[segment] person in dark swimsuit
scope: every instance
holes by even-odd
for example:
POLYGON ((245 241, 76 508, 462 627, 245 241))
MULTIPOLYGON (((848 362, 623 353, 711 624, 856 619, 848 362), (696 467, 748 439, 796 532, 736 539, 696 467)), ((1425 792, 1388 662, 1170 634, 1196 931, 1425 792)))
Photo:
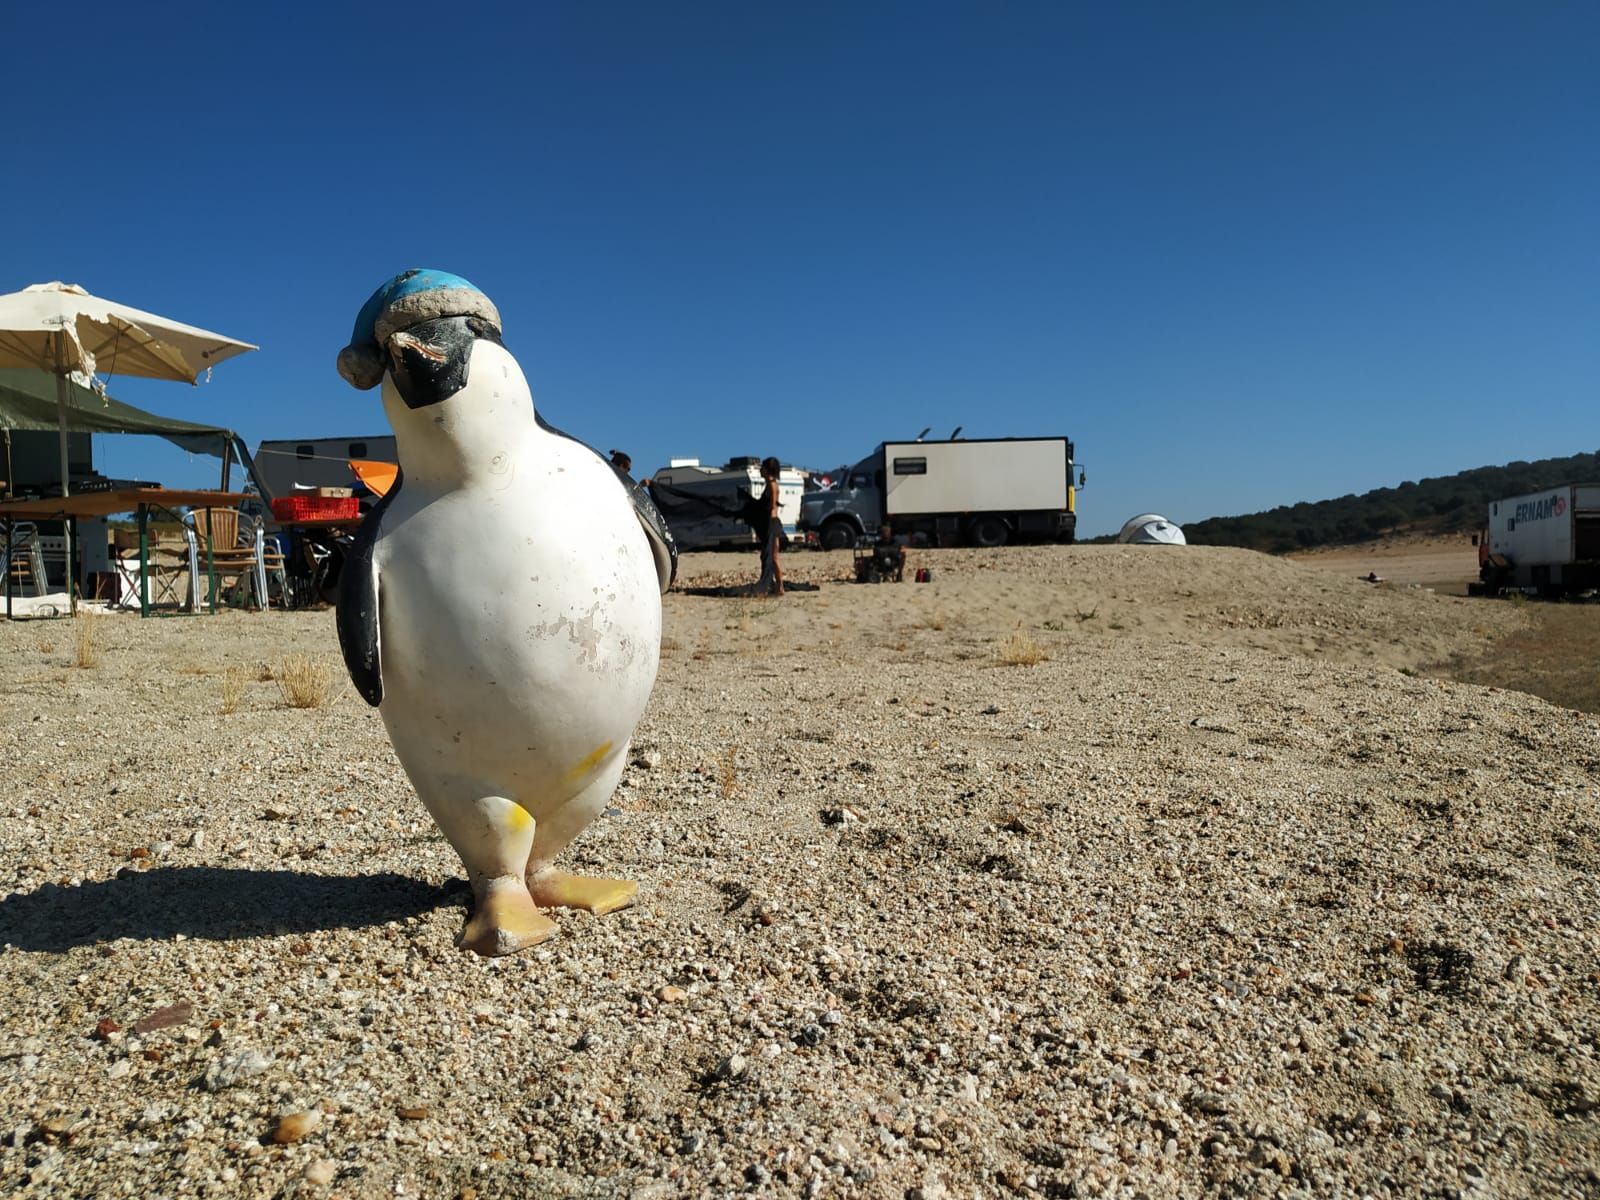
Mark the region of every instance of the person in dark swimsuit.
POLYGON ((759 501, 765 518, 765 528, 757 530, 762 546, 762 573, 755 590, 757 594, 770 593, 777 596, 784 595, 783 573, 779 559, 779 552, 784 533, 779 511, 779 484, 780 462, 770 455, 761 462, 761 474, 766 483, 766 489, 759 501))

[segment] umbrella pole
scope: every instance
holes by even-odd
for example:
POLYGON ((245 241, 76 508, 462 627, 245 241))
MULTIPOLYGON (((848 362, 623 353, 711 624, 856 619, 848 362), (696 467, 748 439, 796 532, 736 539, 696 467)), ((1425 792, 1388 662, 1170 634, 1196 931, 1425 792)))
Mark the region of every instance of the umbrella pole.
POLYGON ((141 502, 137 509, 137 516, 139 543, 139 585, 141 618, 150 617, 149 583, 148 564, 149 560, 148 505, 141 502))
MULTIPOLYGON (((67 381, 65 373, 57 373, 55 377, 58 407, 59 456, 62 496, 63 501, 69 496, 68 436, 66 411, 67 407, 67 381)), ((69 597, 69 612, 76 617, 77 592, 75 586, 74 553, 74 520, 68 516, 63 523, 65 546, 65 567, 66 581, 69 597)))

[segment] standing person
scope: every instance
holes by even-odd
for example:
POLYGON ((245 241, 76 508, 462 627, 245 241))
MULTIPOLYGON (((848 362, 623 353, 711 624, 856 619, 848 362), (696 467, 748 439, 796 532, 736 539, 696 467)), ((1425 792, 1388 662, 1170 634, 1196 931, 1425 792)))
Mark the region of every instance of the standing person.
POLYGON ((765 530, 758 530, 762 539, 762 573, 755 590, 758 595, 769 591, 776 596, 784 595, 783 575, 779 557, 779 550, 784 533, 779 510, 779 485, 780 463, 775 457, 769 456, 762 461, 760 468, 762 477, 766 482, 766 489, 759 502, 765 518, 765 530))

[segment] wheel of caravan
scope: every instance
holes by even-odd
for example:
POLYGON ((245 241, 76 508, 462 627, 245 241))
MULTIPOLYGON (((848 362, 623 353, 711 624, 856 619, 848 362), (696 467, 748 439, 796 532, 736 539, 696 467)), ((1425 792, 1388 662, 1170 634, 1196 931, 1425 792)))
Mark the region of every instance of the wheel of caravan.
POLYGON ((857 531, 851 523, 842 519, 825 522, 819 532, 819 538, 822 548, 826 550, 837 550, 853 547, 857 538, 857 531))
POLYGON ((1007 525, 1001 518, 994 516, 981 516, 974 519, 969 526, 968 535, 973 545, 984 548, 1000 547, 1006 543, 1009 533, 1007 525))

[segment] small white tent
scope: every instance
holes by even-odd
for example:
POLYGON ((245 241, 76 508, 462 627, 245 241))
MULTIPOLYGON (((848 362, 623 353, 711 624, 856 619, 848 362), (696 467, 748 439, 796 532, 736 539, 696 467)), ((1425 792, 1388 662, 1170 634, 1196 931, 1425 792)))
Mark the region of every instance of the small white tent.
POLYGON ((1180 527, 1159 514, 1147 513, 1135 516, 1124 524, 1117 538, 1118 544, 1161 544, 1184 545, 1187 541, 1180 527))

